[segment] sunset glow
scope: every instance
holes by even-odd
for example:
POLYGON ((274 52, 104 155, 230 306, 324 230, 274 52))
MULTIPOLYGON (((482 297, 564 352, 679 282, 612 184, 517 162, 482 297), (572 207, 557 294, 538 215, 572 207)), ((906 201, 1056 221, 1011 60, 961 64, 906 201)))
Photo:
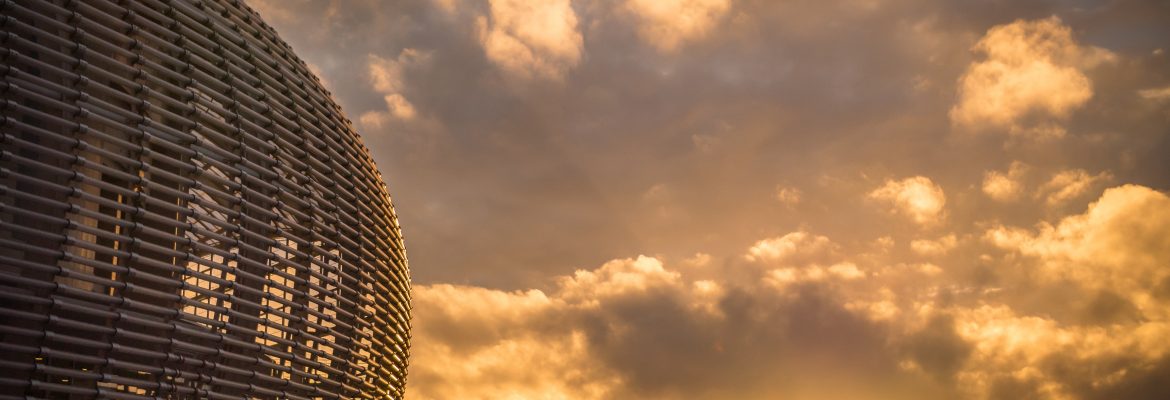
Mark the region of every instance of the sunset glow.
POLYGON ((389 186, 407 244, 413 283, 413 323, 406 397, 418 399, 1170 399, 1170 68, 1170 5, 1163 1, 1119 0, 1052 2, 981 1, 545 0, 289 1, 249 1, 321 78, 362 136, 389 186))

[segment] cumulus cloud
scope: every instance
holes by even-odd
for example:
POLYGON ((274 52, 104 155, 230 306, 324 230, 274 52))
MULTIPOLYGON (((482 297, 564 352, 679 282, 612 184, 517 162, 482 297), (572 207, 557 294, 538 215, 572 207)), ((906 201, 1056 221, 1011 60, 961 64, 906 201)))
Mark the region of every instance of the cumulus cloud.
POLYGON ((1059 124, 1075 110, 1082 107, 1093 95, 1092 81, 1085 75, 1085 70, 1115 56, 1105 50, 1081 45, 1074 40, 1071 31, 1058 17, 1032 21, 1018 20, 1012 23, 991 28, 972 50, 985 58, 970 65, 959 81, 959 99, 950 112, 951 121, 958 127, 976 130, 1005 131, 1010 134, 1037 139, 1058 138, 1065 134, 1065 128, 1059 124))
POLYGON ((730 0, 627 0, 625 4, 627 10, 639 20, 638 32, 642 38, 662 51, 673 52, 686 43, 700 39, 715 27, 730 7, 730 0))
POLYGON ((1058 172, 1038 189, 1036 196, 1044 199, 1046 204, 1050 206, 1055 206, 1084 195, 1096 185, 1112 178, 1111 174, 1107 172, 1091 175, 1083 169, 1073 169, 1058 172))
POLYGON ((781 290, 785 290, 791 285, 814 282, 818 282, 833 279, 849 281, 866 277, 866 273, 858 268, 856 264, 848 262, 842 262, 826 267, 814 264, 798 267, 787 267, 770 270, 765 276, 764 282, 781 290))
MULTIPOLYGON (((1050 279, 1069 279, 1090 287, 1113 290, 1120 294, 1125 294, 1144 305, 1165 294, 1157 294, 1159 286, 1168 282, 1170 259, 1170 197, 1146 187, 1133 185, 1126 185, 1108 189, 1085 213, 1065 218, 1055 225, 1042 223, 1035 234, 1019 228, 999 227, 987 231, 985 236, 995 245, 1038 258, 1050 279)), ((1165 311, 1144 307, 1142 309, 1165 317, 1165 311)))
POLYGON ((945 216, 946 196, 941 188, 928 178, 921 176, 917 176, 898 180, 888 180, 880 187, 869 193, 869 198, 888 204, 893 212, 909 217, 916 223, 923 226, 937 225, 945 216))
MULTIPOLYGON (((550 290, 504 291, 453 285, 416 285, 416 337, 412 357, 412 381, 407 397, 422 399, 455 398, 630 398, 699 399, 776 397, 809 398, 875 396, 879 398, 929 398, 940 391, 919 375, 896 373, 900 350, 889 346, 885 331, 863 312, 850 310, 869 303, 847 306, 834 293, 834 285, 859 284, 867 275, 863 267, 845 260, 823 267, 789 258, 762 260, 750 266, 706 265, 721 270, 718 279, 700 279, 683 272, 686 268, 670 268, 659 258, 643 256, 610 261, 597 268, 558 278, 550 290), (825 385, 840 378, 850 378, 851 385, 825 385)), ((825 240, 800 231, 781 236, 796 244, 825 240)), ((814 259, 833 258, 828 245, 802 251, 814 259)))
POLYGON ((629 293, 641 293, 656 287, 677 286, 680 278, 678 273, 666 270, 660 260, 650 257, 640 256, 634 259, 613 260, 603 265, 595 271, 577 270, 571 278, 560 279, 561 294, 566 298, 587 304, 599 298, 625 295, 629 293))
POLYGON ((1022 179, 1029 169, 1029 166, 1019 161, 1013 161, 1007 171, 987 171, 984 175, 982 186, 982 192, 992 199, 1001 202, 1009 202, 1017 200, 1024 190, 1022 179))
POLYGON ((578 19, 568 0, 554 0, 534 2, 519 0, 489 0, 490 16, 482 16, 476 20, 479 40, 489 60, 513 76, 558 80, 579 63, 583 50, 583 40, 578 28, 578 19))
POLYGON ((1052 398, 1156 398, 1166 391, 1144 386, 1147 379, 1163 380, 1170 376, 1166 367, 1170 353, 1170 311, 1170 247, 1170 197, 1146 187, 1127 185, 1108 189, 1084 213, 1065 217, 1055 224, 1041 223, 1034 229, 999 226, 986 231, 985 238, 998 247, 1025 257, 1013 268, 1034 268, 1036 277, 1031 290, 1055 287, 1079 293, 1060 305, 1050 304, 1046 314, 1027 315, 1003 305, 989 305, 964 311, 960 319, 964 336, 978 344, 980 358, 963 381, 980 394, 1010 391, 1010 395, 1052 398))
POLYGON ((959 382, 973 398, 1029 398, 1062 399, 1112 398, 1107 394, 1130 385, 1121 391, 1129 391, 1131 398, 1157 399, 1157 390, 1136 390, 1134 383, 1154 372, 1160 378, 1166 378, 1157 368, 1165 362, 1168 347, 1163 340, 1170 332, 1165 322, 1125 325, 1086 326, 1066 325, 1042 316, 1020 315, 1005 306, 985 306, 962 311, 958 319, 961 337, 975 345, 973 356, 966 369, 959 374, 959 382))
MULTIPOLYGON (((863 396, 877 398, 1094 398, 1127 390, 1145 393, 1141 382, 1156 377, 1170 353, 1170 269, 1170 196, 1144 187, 1129 185, 1109 189, 1084 212, 1032 230, 1000 226, 985 231, 986 240, 1009 254, 985 259, 1003 268, 1037 267, 1042 280, 1001 282, 1017 294, 952 287, 939 294, 948 275, 935 264, 905 265, 864 257, 822 235, 799 231, 757 241, 744 252, 743 261, 714 262, 704 254, 673 268, 656 256, 618 259, 556 279, 548 290, 505 291, 455 285, 420 285, 416 290, 417 340, 414 349, 412 398, 603 398, 626 397, 685 398, 768 397, 814 398, 863 396), (1012 296, 1052 290, 1072 290, 1091 300, 1069 306, 1090 317, 1080 319, 1031 313, 1012 296), (818 383, 843 380, 853 383, 843 388, 818 383), (1121 319, 1101 314, 1133 312, 1133 316, 1121 319), (699 278, 695 265, 712 278, 699 278)), ((940 255, 963 244, 951 235, 911 243, 921 254, 940 255)))
POLYGON ((836 246, 826 237, 817 235, 802 231, 797 231, 781 236, 757 241, 748 251, 744 258, 753 261, 768 261, 773 262, 788 261, 802 257, 822 254, 836 246))
POLYGON ((426 312, 426 316, 415 320, 410 383, 407 397, 413 399, 537 399, 603 399, 619 379, 592 360, 583 333, 570 329, 544 335, 554 322, 550 321, 570 306, 560 299, 550 298, 540 291, 506 292, 466 286, 435 285, 415 287, 413 299, 415 308, 426 312))
MULTIPOLYGON (((1006 254, 984 259, 1000 268, 1037 268, 1040 280, 1000 281, 1008 289, 984 290, 946 284, 949 274, 933 264, 891 264, 888 260, 867 258, 825 236, 798 231, 755 242, 741 259, 715 263, 706 255, 672 266, 656 256, 618 259, 555 279, 548 290, 505 291, 454 285, 420 285, 416 290, 417 339, 414 349, 410 398, 779 398, 949 398, 982 399, 1023 398, 1088 399, 1129 392, 1128 398, 1151 398, 1170 359, 1170 269, 1170 197, 1145 187, 1129 185, 1107 190, 1087 211, 1032 230, 999 226, 986 230, 985 239, 1006 254), (1092 317, 1071 319, 1055 314, 1029 312, 1023 299, 1055 290, 1072 291, 1090 301, 1051 300, 1050 310, 1068 306, 1092 317), (698 264, 711 278, 700 278, 693 267, 698 264), (1134 313, 1123 319, 1099 314, 1134 313)), ((916 245, 931 254, 964 245, 951 234, 916 245)))

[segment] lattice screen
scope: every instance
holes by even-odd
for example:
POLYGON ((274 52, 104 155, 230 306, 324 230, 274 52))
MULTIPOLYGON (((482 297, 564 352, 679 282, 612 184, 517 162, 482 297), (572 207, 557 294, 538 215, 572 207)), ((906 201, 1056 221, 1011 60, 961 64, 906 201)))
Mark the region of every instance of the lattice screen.
POLYGON ((3 96, 0 151, 0 398, 401 398, 405 382, 410 324, 409 275, 399 227, 387 190, 365 147, 328 92, 258 15, 238 1, 163 0, 7 1, 1 2, 3 96))

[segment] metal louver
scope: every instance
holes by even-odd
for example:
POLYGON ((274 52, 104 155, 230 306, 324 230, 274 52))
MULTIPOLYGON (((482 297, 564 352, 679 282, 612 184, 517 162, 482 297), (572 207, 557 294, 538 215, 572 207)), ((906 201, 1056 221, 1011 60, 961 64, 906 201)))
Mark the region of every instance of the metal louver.
POLYGON ((330 96, 285 43, 246 6, 234 0, 3 1, 0 44, 3 101, 0 128, 0 398, 113 399, 180 398, 402 398, 410 336, 409 273, 400 230, 386 187, 363 144, 330 96))

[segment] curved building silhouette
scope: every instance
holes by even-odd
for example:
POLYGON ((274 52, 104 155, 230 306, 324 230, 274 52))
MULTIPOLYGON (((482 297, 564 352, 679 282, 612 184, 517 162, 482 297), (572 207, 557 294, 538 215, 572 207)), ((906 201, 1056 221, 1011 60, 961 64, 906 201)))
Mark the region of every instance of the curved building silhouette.
POLYGON ((399 226, 386 188, 366 148, 331 97, 305 65, 259 16, 237 0, 37 1, 1 1, 0 72, 3 76, 0 134, 0 398, 92 399, 202 398, 215 399, 271 398, 277 399, 402 398, 410 336, 409 273, 399 226))

